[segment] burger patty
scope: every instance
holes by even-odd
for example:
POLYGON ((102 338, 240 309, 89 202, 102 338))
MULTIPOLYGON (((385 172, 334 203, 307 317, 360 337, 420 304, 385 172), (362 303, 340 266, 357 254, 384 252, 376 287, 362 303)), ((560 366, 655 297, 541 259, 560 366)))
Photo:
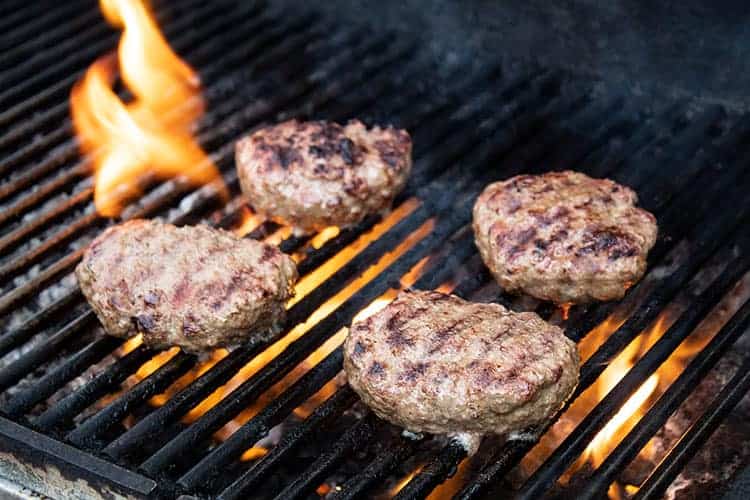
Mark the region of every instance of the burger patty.
POLYGON ((114 336, 128 337, 142 332, 144 344, 158 348, 177 345, 188 351, 197 351, 234 344, 252 338, 271 339, 277 334, 285 313, 285 302, 293 293, 292 287, 297 278, 296 267, 291 259, 273 246, 249 239, 241 239, 228 232, 203 226, 179 227, 155 221, 134 220, 107 229, 90 244, 76 270, 80 288, 108 333, 114 336))
POLYGON ((356 119, 344 126, 325 121, 303 122, 293 120, 259 130, 236 143, 236 162, 242 189, 254 209, 263 215, 294 227, 297 233, 307 233, 320 230, 328 226, 346 227, 360 222, 368 214, 384 212, 389 209, 395 196, 405 185, 411 169, 411 139, 405 130, 375 127, 369 129, 356 119))
POLYGON ((544 421, 559 409, 572 392, 578 381, 579 359, 575 344, 565 337, 561 329, 546 322, 534 313, 514 313, 497 304, 470 303, 455 296, 429 291, 405 291, 381 311, 352 325, 344 346, 344 365, 349 384, 378 416, 414 432, 483 434, 490 433, 503 434, 524 429, 544 421))
POLYGON ((652 214, 635 206, 638 198, 634 191, 607 179, 594 179, 572 170, 535 176, 522 175, 488 185, 476 202, 473 212, 473 225, 476 242, 483 260, 503 288, 512 292, 522 292, 538 298, 559 303, 585 303, 594 300, 611 300, 623 297, 627 288, 642 277, 646 268, 646 256, 656 241, 657 231, 656 220, 652 214))

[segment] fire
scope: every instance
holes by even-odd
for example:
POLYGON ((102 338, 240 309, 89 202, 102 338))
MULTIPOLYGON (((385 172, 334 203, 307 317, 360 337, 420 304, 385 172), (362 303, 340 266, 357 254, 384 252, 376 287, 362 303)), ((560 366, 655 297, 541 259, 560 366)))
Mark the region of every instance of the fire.
POLYGON ((113 55, 102 57, 91 66, 82 80, 75 85, 71 94, 71 107, 73 122, 84 152, 92 156, 95 173, 95 206, 102 216, 117 216, 127 200, 140 193, 142 183, 152 177, 163 179, 179 177, 194 185, 214 183, 221 194, 226 194, 226 189, 215 166, 194 140, 191 129, 204 110, 197 74, 171 50, 144 4, 139 0, 100 0, 100 7, 110 24, 123 28, 116 59, 113 55), (118 66, 123 83, 134 96, 132 102, 124 103, 112 89, 118 66))

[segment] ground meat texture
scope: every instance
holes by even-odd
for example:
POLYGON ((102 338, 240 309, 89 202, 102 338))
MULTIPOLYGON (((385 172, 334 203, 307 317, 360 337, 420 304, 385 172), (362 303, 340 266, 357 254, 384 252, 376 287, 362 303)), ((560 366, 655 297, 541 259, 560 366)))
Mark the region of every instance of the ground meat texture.
POLYGON ((344 365, 349 384, 378 416, 414 432, 474 434, 504 434, 525 429, 546 420, 563 405, 577 384, 579 367, 577 348, 558 327, 549 324, 534 313, 514 313, 497 304, 470 303, 455 296, 435 292, 405 291, 381 311, 352 325, 344 346, 344 365))
POLYGON ((594 179, 578 172, 564 171, 535 176, 523 175, 489 185, 478 198, 473 210, 473 224, 477 246, 484 261, 505 291, 525 293, 538 298, 559 303, 584 303, 596 300, 610 300, 622 298, 627 288, 642 277, 646 268, 646 256, 656 241, 657 227, 654 215, 635 206, 638 196, 630 189, 607 179, 594 179))
POLYGON ((236 143, 236 162, 242 189, 252 207, 258 212, 277 221, 290 225, 299 233, 307 233, 320 230, 328 226, 346 227, 358 223, 368 214, 381 213, 389 209, 395 196, 403 189, 411 170, 411 140, 407 131, 391 128, 374 127, 369 129, 356 119, 344 126, 325 121, 303 122, 293 120, 259 130, 236 143))
POLYGON ((135 220, 107 229, 90 244, 76 270, 80 288, 108 333, 114 336, 128 337, 142 332, 145 344, 158 348, 175 345, 192 352, 239 343, 254 338, 270 340, 278 333, 285 311, 285 301, 293 294, 292 287, 297 278, 296 267, 291 259, 273 246, 250 239, 241 239, 229 232, 203 226, 179 227, 155 221, 135 220))

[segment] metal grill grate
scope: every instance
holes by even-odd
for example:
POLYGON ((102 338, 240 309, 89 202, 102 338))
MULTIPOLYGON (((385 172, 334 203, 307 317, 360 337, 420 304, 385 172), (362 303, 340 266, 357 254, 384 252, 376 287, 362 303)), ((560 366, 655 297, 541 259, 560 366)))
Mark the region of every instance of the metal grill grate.
MULTIPOLYGON (((329 493, 334 498, 361 498, 375 492, 404 462, 418 457, 422 467, 397 493, 398 498, 423 498, 454 473, 467 452, 453 441, 437 448, 399 436, 390 426, 357 405, 356 395, 344 384, 308 415, 288 427, 268 453, 253 462, 239 457, 341 372, 341 348, 336 348, 262 406, 221 443, 211 437, 291 373, 365 307, 415 272, 413 287, 431 289, 451 281, 457 295, 519 307, 518 300, 498 290, 478 259, 469 226, 473 201, 486 183, 513 175, 572 167, 598 177, 611 177, 637 190, 643 206, 657 215, 662 235, 650 256, 650 273, 623 301, 574 308, 563 327, 576 342, 628 304, 628 315, 581 367, 581 383, 572 401, 597 381, 608 364, 659 317, 702 271, 721 262, 720 270, 668 329, 522 485, 518 496, 535 499, 551 488, 616 412, 748 272, 747 196, 750 117, 729 116, 723 109, 680 101, 654 111, 639 99, 604 93, 563 73, 524 66, 487 68, 437 65, 413 42, 360 26, 341 27, 312 13, 285 17, 262 4, 187 1, 157 3, 155 13, 173 47, 201 72, 209 111, 199 128, 198 137, 222 172, 234 198, 224 207, 210 187, 194 190, 178 182, 155 183, 122 217, 162 217, 177 224, 203 222, 233 230, 241 223, 243 207, 233 163, 233 140, 254 128, 291 116, 345 120, 356 116, 409 128, 415 143, 413 177, 386 221, 374 216, 317 246, 311 238, 288 237, 281 226, 265 221, 246 235, 251 238, 281 237, 280 248, 298 255, 300 276, 310 276, 343 251, 352 255, 290 308, 284 335, 314 317, 314 324, 195 421, 186 424, 185 415, 269 347, 260 341, 238 347, 160 404, 149 403, 198 365, 196 357, 179 352, 143 379, 130 383, 140 367, 159 354, 142 346, 122 355, 124 341, 103 335, 70 275, 88 241, 112 222, 93 212, 89 160, 79 157, 66 102, 70 87, 95 58, 114 47, 116 35, 105 27, 91 1, 17 3, 2 7, 0 79, 0 284, 0 388, 3 392, 0 449, 33 466, 55 464, 65 476, 82 477, 96 487, 134 495, 173 497, 183 493, 231 499, 253 494, 281 498, 308 497, 328 478, 337 474, 340 488, 329 493), (304 461, 305 448, 317 450, 314 460, 304 461), (319 317, 313 315, 327 303, 331 309, 319 317)), ((750 306, 744 303, 592 475, 580 495, 598 498, 749 325, 750 306)), ((638 496, 657 497, 750 387, 746 364, 645 482, 638 496)), ((457 499, 489 496, 547 429, 534 429, 536 438, 498 444, 484 466, 463 480, 457 499)), ((530 305, 547 319, 557 313, 548 303, 530 305)))

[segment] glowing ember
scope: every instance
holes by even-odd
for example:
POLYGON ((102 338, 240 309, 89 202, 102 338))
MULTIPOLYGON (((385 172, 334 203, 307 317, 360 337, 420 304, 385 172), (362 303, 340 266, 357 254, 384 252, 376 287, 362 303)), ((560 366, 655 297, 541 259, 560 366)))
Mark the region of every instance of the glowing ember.
POLYGON ((261 447, 252 447, 244 452, 240 459, 242 461, 251 461, 256 460, 264 456, 268 453, 268 449, 261 447))
POLYGON ((218 191, 225 195, 226 189, 214 165, 193 139, 191 129, 204 110, 197 74, 173 53, 141 0, 100 0, 100 7, 111 25, 124 28, 116 58, 112 55, 101 58, 90 67, 82 81, 77 83, 71 94, 72 117, 83 151, 92 155, 95 171, 95 203, 98 212, 105 216, 117 216, 128 199, 140 193, 140 185, 150 176, 161 179, 180 177, 192 184, 206 184, 214 182, 218 191), (112 90, 118 64, 123 82, 135 98, 126 104, 112 90))

